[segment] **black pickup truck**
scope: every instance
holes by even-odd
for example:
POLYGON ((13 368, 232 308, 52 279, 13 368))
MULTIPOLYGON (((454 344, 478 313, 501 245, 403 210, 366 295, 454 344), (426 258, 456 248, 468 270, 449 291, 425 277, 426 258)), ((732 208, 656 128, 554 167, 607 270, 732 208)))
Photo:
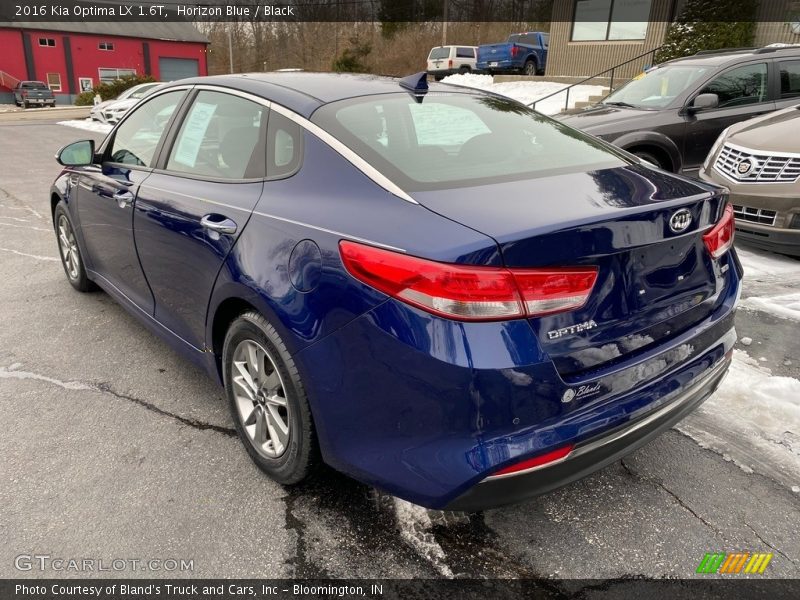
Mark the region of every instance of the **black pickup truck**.
POLYGON ((20 81, 13 91, 15 104, 27 108, 34 106, 44 106, 48 105, 54 107, 56 103, 55 95, 44 82, 38 81, 20 81))

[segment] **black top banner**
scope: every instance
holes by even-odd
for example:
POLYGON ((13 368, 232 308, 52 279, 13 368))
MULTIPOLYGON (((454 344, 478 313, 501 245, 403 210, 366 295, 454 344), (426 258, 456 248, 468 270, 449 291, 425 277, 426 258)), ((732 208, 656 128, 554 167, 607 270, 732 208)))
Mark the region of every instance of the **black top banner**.
POLYGON ((689 3, 709 8, 712 21, 800 22, 800 0, 662 0, 276 0, 34 0, 1 0, 0 5, 0 27, 15 23, 110 21, 136 22, 203 21, 326 22, 538 22, 567 21, 597 22, 612 19, 617 22, 673 21, 678 15, 679 9, 689 3))

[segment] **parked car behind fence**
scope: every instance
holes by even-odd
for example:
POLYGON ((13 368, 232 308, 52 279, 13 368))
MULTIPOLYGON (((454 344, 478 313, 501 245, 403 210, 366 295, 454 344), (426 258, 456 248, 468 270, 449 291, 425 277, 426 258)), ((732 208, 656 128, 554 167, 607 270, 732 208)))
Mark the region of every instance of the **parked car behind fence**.
POLYGON ((468 73, 476 69, 477 46, 441 46, 432 48, 428 56, 427 63, 427 73, 439 81, 448 75, 459 73, 461 74, 468 73))
POLYGON ((767 47, 758 49, 704 53, 668 62, 658 66, 613 92, 595 106, 570 112, 559 118, 562 122, 597 136, 669 171, 696 176, 714 142, 725 128, 744 120, 790 106, 798 102, 800 90, 795 88, 800 77, 800 47, 767 47))
POLYGON ((545 73, 549 42, 549 34, 544 32, 528 32, 509 35, 507 42, 482 45, 478 47, 477 69, 490 74, 499 73, 519 73, 531 76, 545 73))

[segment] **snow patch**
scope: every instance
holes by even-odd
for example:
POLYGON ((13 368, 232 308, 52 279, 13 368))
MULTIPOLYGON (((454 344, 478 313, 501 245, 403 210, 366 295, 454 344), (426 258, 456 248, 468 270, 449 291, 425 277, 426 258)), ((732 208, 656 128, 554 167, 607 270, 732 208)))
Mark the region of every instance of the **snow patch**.
POLYGON ((419 554, 436 568, 443 577, 453 578, 453 572, 445 562, 446 557, 443 550, 430 531, 433 525, 425 508, 395 497, 393 497, 396 520, 399 526, 402 539, 407 543, 419 554))
POLYGON ((742 308, 755 310, 768 313, 781 318, 800 321, 800 293, 787 294, 769 297, 750 297, 741 301, 740 305, 742 308))
POLYGON ((800 279, 800 261, 784 256, 755 250, 737 245, 736 251, 744 269, 744 275, 747 280, 765 280, 769 281, 777 279, 785 280, 785 276, 794 276, 800 279))
POLYGON ((108 134, 113 128, 112 125, 95 121, 90 118, 80 120, 71 120, 61 121, 56 124, 104 134, 108 134))
MULTIPOLYGON (((446 83, 489 91, 503 95, 523 103, 528 104, 550 94, 565 89, 569 84, 541 81, 527 81, 494 83, 491 75, 463 74, 456 74, 444 78, 442 82, 446 83)), ((590 96, 601 95, 605 87, 596 85, 579 85, 570 89, 569 96, 569 108, 573 108, 576 102, 587 101, 590 96)), ((563 109, 566 98, 566 93, 561 93, 536 105, 536 110, 544 114, 551 115, 557 114, 563 109)))
POLYGON ((703 447, 711 448, 749 473, 755 470, 791 484, 800 482, 800 381, 790 377, 775 376, 744 351, 734 350, 733 361, 727 377, 716 392, 694 413, 677 426, 678 430, 690 436, 703 447))

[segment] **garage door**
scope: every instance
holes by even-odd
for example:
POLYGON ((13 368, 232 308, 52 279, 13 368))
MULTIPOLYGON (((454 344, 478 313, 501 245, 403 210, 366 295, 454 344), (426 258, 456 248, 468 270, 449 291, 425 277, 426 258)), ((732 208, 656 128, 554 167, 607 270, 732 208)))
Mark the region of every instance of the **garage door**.
POLYGON ((194 77, 199 75, 199 63, 197 59, 167 58, 159 58, 159 64, 160 80, 166 82, 172 81, 189 77, 194 77))

